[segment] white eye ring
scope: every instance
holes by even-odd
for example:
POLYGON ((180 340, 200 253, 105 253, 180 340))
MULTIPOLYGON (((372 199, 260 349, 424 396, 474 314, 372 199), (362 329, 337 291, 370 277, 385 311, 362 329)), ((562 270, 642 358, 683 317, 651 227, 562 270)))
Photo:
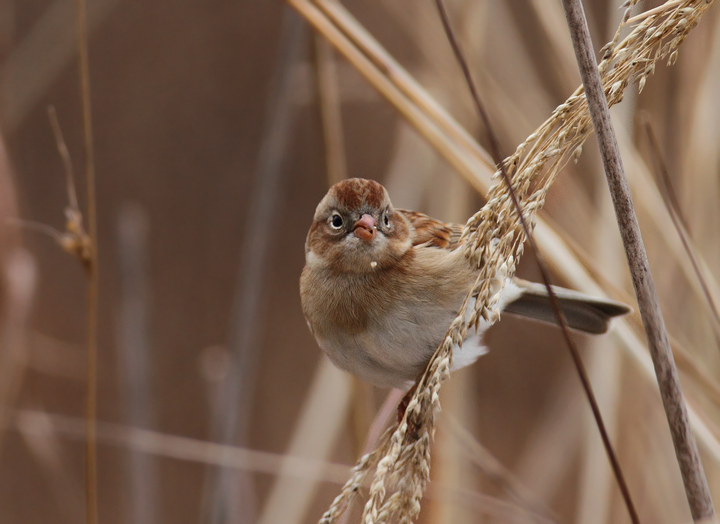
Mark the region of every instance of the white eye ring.
POLYGON ((388 213, 387 215, 387 211, 383 216, 383 221, 385 226, 388 227, 389 227, 390 223, 388 213))
POLYGON ((344 223, 344 222, 341 216, 337 213, 333 213, 330 220, 330 225, 333 229, 338 230, 342 228, 344 223))

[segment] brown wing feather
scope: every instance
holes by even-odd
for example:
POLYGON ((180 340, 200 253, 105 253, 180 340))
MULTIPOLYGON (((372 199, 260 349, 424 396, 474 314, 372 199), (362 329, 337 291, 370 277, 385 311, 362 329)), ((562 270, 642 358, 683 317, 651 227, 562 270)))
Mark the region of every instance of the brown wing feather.
POLYGON ((445 223, 419 212, 407 210, 398 210, 398 212, 403 214, 408 220, 413 228, 412 245, 415 246, 423 244, 438 248, 452 250, 462 244, 461 237, 463 226, 456 224, 451 224, 445 223))

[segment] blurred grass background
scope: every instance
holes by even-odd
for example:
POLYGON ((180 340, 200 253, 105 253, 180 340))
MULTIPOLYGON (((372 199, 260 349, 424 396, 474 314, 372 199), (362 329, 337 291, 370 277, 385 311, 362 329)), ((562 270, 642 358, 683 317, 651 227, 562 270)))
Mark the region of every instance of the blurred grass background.
MULTIPOLYGON (((370 424, 387 393, 356 382, 326 365, 302 318, 297 285, 304 258, 303 246, 314 208, 333 178, 344 175, 373 178, 387 185, 396 206, 418 209, 445 220, 464 222, 483 201, 352 67, 317 40, 311 30, 282 2, 179 2, 95 0, 89 3, 90 59, 98 195, 100 292, 98 488, 102 523, 315 523, 332 499, 364 445, 370 424), (318 88, 318 65, 331 68, 318 88)), ((0 1, 0 126, 4 143, 0 181, 0 247, 5 275, 1 356, 0 515, 8 523, 77 522, 84 518, 83 440, 86 278, 82 267, 48 236, 18 229, 8 220, 17 216, 63 229, 67 198, 62 168, 45 107, 54 104, 74 163, 80 201, 84 203, 82 119, 75 37, 75 5, 69 0, 0 1), (17 257, 20 243, 31 257, 17 257)), ((446 385, 429 492, 419 521, 426 523, 527 522, 628 522, 578 380, 557 330, 507 316, 486 337, 492 352, 473 366, 454 374, 446 385)), ((660 66, 639 97, 632 88, 613 113, 630 182, 652 172, 651 154, 636 115, 645 112, 653 124, 697 252, 706 265, 712 294, 720 271, 720 34, 716 10, 711 9, 683 46, 676 66, 660 66)), ((560 4, 547 0, 447 1, 506 156, 580 84, 560 4)), ((642 521, 676 523, 690 520, 658 392, 612 335, 597 339, 578 337, 642 521)), ((669 332, 684 350, 683 387, 717 448, 720 362, 717 327, 655 188, 637 182, 632 186, 669 332)), ((343 4, 471 134, 486 142, 432 3, 351 0, 343 4)), ((578 164, 568 166, 550 193, 545 214, 584 251, 616 289, 632 291, 595 144, 590 139, 578 164)), ((593 0, 585 5, 597 49, 611 38, 622 14, 617 1, 593 0)), ((720 453, 700 444, 715 501, 720 500, 720 453)), ((526 256, 520 276, 536 278, 534 263, 526 256)))

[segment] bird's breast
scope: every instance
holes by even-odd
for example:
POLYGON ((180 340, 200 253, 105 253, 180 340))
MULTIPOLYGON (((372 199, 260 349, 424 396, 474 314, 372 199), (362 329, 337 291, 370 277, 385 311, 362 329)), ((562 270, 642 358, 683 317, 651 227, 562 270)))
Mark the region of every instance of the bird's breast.
MULTIPOLYGON (((428 248, 419 251, 412 260, 415 266, 405 266, 364 274, 346 274, 306 267, 301 280, 301 291, 305 315, 320 346, 337 366, 367 381, 380 386, 404 387, 417 378, 442 340, 450 324, 455 317, 474 278, 474 274, 459 253, 451 253, 435 248, 428 248)), ((479 355, 482 349, 479 345, 468 363, 479 355)))

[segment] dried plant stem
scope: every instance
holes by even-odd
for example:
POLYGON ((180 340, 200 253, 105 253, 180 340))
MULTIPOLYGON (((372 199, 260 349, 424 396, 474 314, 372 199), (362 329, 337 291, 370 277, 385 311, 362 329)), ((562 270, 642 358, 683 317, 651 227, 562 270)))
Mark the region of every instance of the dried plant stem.
POLYGON ((466 60, 452 29, 442 0, 435 0, 446 34, 461 68, 471 93, 476 109, 488 133, 490 140, 492 155, 506 185, 526 237, 537 262, 543 282, 547 290, 554 313, 557 319, 587 397, 606 452, 631 519, 634 524, 639 523, 639 519, 618 460, 613 448, 604 422, 588 375, 576 345, 571 337, 567 326, 558 304, 555 293, 550 284, 548 271, 533 237, 504 164, 501 154, 498 140, 490 123, 489 118, 481 101, 466 60))
POLYGON ((663 156, 649 120, 644 119, 643 123, 651 149, 653 160, 658 176, 664 187, 664 191, 660 191, 674 226, 691 263, 711 313, 716 340, 720 343, 720 313, 708 285, 688 232, 687 222, 683 215, 682 210, 673 188, 663 156))
POLYGON ((333 1, 286 0, 295 9, 347 59, 439 152, 459 172, 482 194, 487 191, 493 166, 492 160, 454 119, 398 64, 362 28, 338 3, 333 1))
MULTIPOLYGON (((223 381, 213 404, 212 430, 214 438, 224 443, 245 443, 249 435, 252 401, 256 390, 261 328, 267 300, 263 287, 268 277, 268 266, 276 223, 275 210, 281 205, 288 174, 287 159, 298 111, 292 102, 292 94, 297 86, 292 75, 295 65, 304 59, 306 48, 306 33, 304 23, 289 9, 284 9, 281 37, 268 96, 268 102, 253 180, 250 189, 250 203, 247 209, 238 275, 234 293, 228 347, 232 356, 232 371, 223 381)), ((202 522, 220 522, 227 514, 230 521, 246 523, 256 522, 253 491, 256 479, 251 475, 223 468, 209 471, 206 479, 201 510, 202 522)))
POLYGON ((348 376, 336 368, 327 358, 323 358, 318 366, 306 395, 286 451, 287 459, 265 501, 259 517, 254 521, 258 524, 301 524, 310 508, 318 487, 317 483, 295 478, 287 474, 284 470, 292 470, 294 457, 304 457, 314 459, 319 463, 328 459, 337 444, 338 439, 344 428, 351 402, 352 386, 348 376))
POLYGON ((68 203, 71 208, 79 212, 79 206, 76 194, 72 162, 68 149, 64 140, 55 108, 53 105, 48 107, 48 115, 52 129, 56 139, 56 145, 65 169, 66 181, 66 189, 68 196, 68 203))
POLYGON ((678 376, 650 270, 647 256, 636 217, 610 117, 609 110, 582 5, 580 0, 562 0, 588 102, 590 112, 619 225, 646 334, 673 440, 692 516, 695 522, 714 518, 714 509, 695 440, 691 430, 678 376))
POLYGON ((344 135, 342 123, 341 101, 334 50, 323 36, 315 33, 314 37, 320 109, 326 153, 326 163, 329 185, 333 184, 347 178, 347 165, 345 153, 344 135))
POLYGON ((492 165, 492 160, 471 135, 449 115, 447 111, 384 49, 380 46, 361 24, 336 0, 312 0, 336 27, 345 34, 348 38, 364 55, 368 57, 379 70, 413 103, 423 110, 432 120, 439 127, 453 140, 465 148, 479 161, 484 164, 492 165))
POLYGON ((453 444, 459 447, 460 451, 464 453, 470 461, 476 465, 486 477, 496 483, 508 496, 512 501, 522 508, 544 518, 553 521, 557 520, 545 503, 532 492, 497 458, 476 439, 469 430, 465 428, 463 424, 452 415, 446 413, 444 430, 453 438, 453 444))
POLYGON ((99 286, 97 256, 97 229, 93 139, 89 71, 86 0, 77 0, 78 41, 80 60, 80 75, 83 110, 83 122, 86 160, 87 220, 90 242, 89 259, 86 267, 88 274, 87 311, 87 376, 86 409, 86 521, 89 524, 96 524, 98 520, 97 499, 97 452, 96 429, 97 357, 97 326, 98 292, 99 286))
MULTIPOLYGON (((0 424, 7 424, 10 412, 15 403, 28 367, 29 355, 26 332, 37 282, 37 270, 33 257, 22 248, 15 248, 7 256, 2 266, 1 278, 6 287, 5 294, 8 306, 0 330, 0 424)), ((5 428, 0 428, 0 450, 5 440, 5 428)))
MULTIPOLYGON (((213 465, 273 476, 290 476, 311 481, 319 481, 343 485, 351 470, 346 465, 305 457, 259 451, 243 447, 163 433, 134 426, 98 421, 98 438, 100 443, 109 447, 119 447, 152 456, 203 465, 213 465)), ((37 410, 19 410, 0 420, 0 430, 27 428, 26 433, 43 436, 56 435, 72 441, 83 441, 85 436, 85 420, 79 418, 37 410)))
POLYGON ((635 524, 640 522, 619 462, 615 453, 586 369, 583 363, 576 345, 571 336, 558 304, 555 294, 551 286, 546 265, 535 242, 534 238, 531 234, 516 195, 514 194, 509 177, 505 173, 505 178, 513 201, 518 211, 520 220, 536 260, 544 284, 550 297, 554 314, 558 320, 564 338, 569 349, 575 367, 586 395, 604 447, 631 520, 635 524))
POLYGON ((628 24, 634 24, 643 20, 649 17, 666 12, 667 10, 677 6, 681 4, 683 0, 674 0, 665 3, 657 7, 650 9, 639 14, 634 17, 630 18, 625 22, 628 24))
MULTIPOLYGON (((122 290, 117 319, 116 340, 119 382, 123 389, 123 398, 129 421, 135 427, 149 428, 154 426, 153 394, 151 389, 153 367, 150 335, 150 290, 148 284, 148 245, 149 220, 146 210, 139 203, 131 202, 122 205, 118 220, 118 256, 120 268, 122 290)), ((127 520, 128 524, 142 523, 151 524, 158 521, 158 488, 161 484, 158 472, 158 461, 146 454, 131 450, 126 456, 128 481, 131 496, 127 520)))

